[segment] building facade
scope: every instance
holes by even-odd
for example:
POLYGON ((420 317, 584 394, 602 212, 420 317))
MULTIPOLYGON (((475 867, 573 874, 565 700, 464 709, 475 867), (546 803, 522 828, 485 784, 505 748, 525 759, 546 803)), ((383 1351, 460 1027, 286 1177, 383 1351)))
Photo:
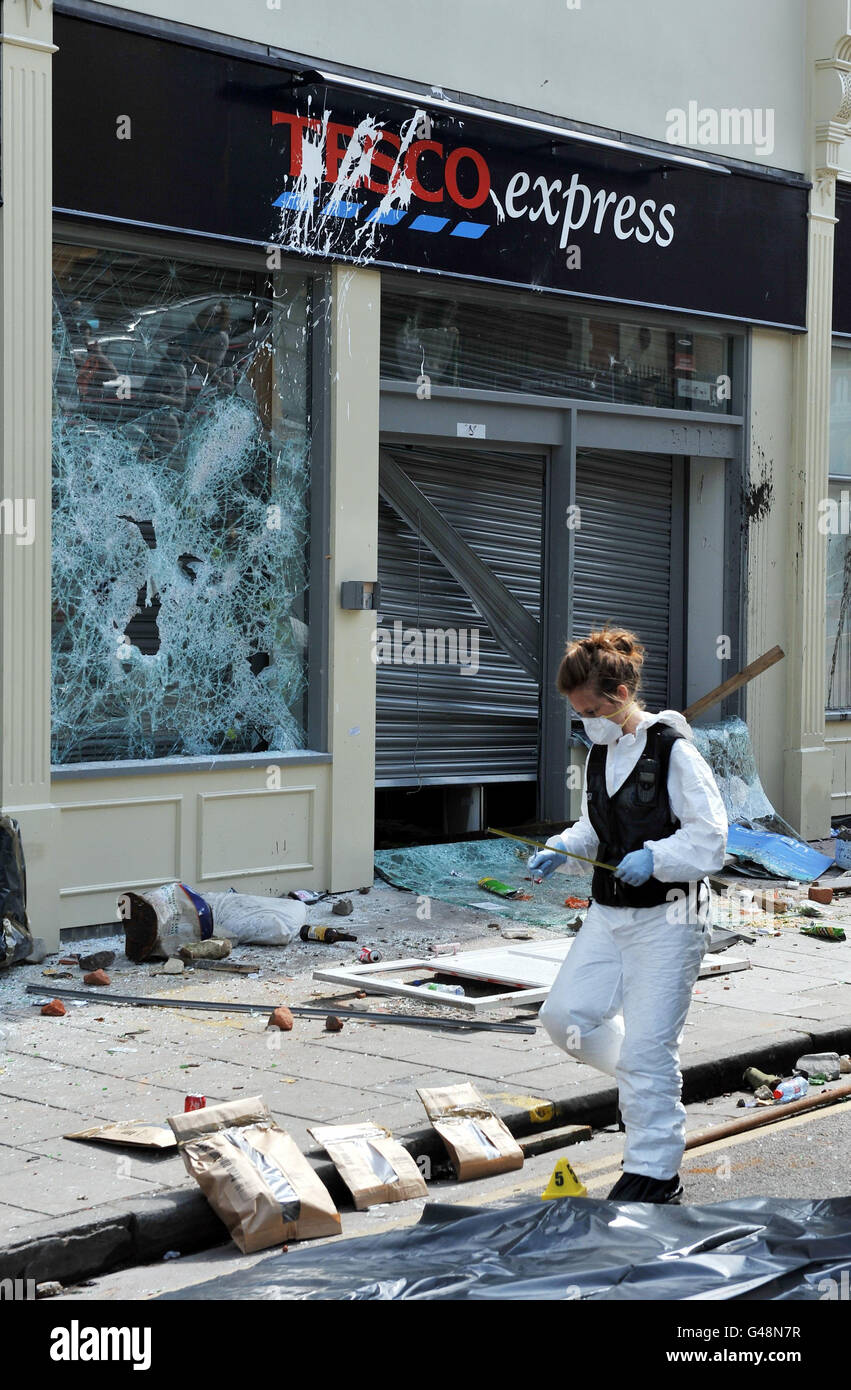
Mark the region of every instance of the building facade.
POLYGON ((252 892, 351 888, 371 881, 375 814, 416 819, 417 798, 439 800, 446 829, 475 829, 488 818, 565 820, 576 811, 576 751, 554 677, 565 637, 607 620, 636 627, 648 648, 646 703, 682 708, 778 642, 786 659, 722 708, 747 717, 764 785, 779 812, 811 838, 851 808, 851 670, 847 631, 851 302, 845 187, 851 195, 851 21, 841 0, 776 0, 768 36, 760 0, 687 15, 679 4, 538 0, 526 9, 476 0, 405 16, 386 0, 351 9, 326 0, 301 13, 270 1, 198 5, 3 0, 2 149, 2 803, 23 825, 33 919, 41 935, 113 918, 117 892, 172 881, 252 892))

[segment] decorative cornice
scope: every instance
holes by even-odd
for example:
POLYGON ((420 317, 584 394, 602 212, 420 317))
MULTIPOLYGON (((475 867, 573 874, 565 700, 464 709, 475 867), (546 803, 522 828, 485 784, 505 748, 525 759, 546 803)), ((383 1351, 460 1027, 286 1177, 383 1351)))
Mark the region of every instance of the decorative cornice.
MULTIPOLYGON (((847 35, 849 58, 839 56, 818 60, 814 63, 815 73, 814 101, 817 118, 814 128, 815 150, 815 163, 818 175, 840 169, 842 145, 848 136, 851 117, 851 35, 847 35)), ((845 53, 844 40, 836 47, 845 53)))

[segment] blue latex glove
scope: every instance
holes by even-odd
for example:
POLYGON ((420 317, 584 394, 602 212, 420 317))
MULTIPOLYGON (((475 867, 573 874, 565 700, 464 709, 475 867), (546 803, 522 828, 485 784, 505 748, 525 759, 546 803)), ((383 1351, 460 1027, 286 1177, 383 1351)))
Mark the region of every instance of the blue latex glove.
POLYGON ((568 856, 562 852, 565 848, 562 840, 557 837, 548 842, 551 848, 539 851, 528 859, 527 866, 532 872, 533 877, 544 879, 550 876, 558 866, 566 862, 568 856))
POLYGON ((642 885, 649 880, 653 873, 654 865, 652 851, 645 847, 627 854, 617 867, 614 876, 631 886, 637 887, 642 885))

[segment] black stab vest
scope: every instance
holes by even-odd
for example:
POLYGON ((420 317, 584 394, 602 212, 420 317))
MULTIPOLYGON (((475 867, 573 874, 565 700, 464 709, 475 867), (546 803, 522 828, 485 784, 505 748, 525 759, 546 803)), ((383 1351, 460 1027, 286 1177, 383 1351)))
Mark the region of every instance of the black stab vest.
MULTIPOLYGON (((636 765, 618 790, 610 797, 607 790, 605 773, 607 745, 593 744, 588 757, 586 783, 588 817, 599 840, 598 860, 617 866, 627 854, 643 847, 646 841, 666 839, 681 826, 672 812, 668 794, 668 771, 672 746, 682 735, 665 723, 656 723, 647 728, 645 748, 636 765)), ((688 894, 689 883, 664 883, 653 877, 641 886, 632 887, 615 878, 611 872, 595 867, 592 882, 592 896, 599 904, 618 907, 650 907, 664 904, 676 889, 688 894)))

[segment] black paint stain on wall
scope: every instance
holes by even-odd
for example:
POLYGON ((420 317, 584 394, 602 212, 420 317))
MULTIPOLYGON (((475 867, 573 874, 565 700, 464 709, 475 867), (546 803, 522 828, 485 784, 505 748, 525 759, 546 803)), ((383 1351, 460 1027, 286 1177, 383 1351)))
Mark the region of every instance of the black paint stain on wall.
POLYGON ((766 459, 764 452, 758 445, 755 451, 759 464, 758 475, 754 477, 744 486, 742 499, 743 527, 760 522, 768 516, 774 501, 773 460, 766 459))

